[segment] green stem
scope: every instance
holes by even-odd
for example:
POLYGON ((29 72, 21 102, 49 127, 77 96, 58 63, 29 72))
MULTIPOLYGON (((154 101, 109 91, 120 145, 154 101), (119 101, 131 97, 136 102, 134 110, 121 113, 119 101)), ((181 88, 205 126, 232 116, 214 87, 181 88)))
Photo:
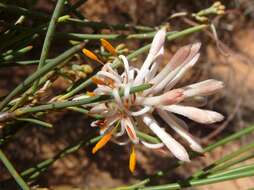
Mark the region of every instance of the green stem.
POLYGON ((140 190, 173 190, 185 188, 189 187, 193 187, 198 186, 221 182, 229 180, 237 179, 245 177, 249 177, 254 175, 254 170, 249 170, 251 171, 246 171, 239 173, 235 173, 228 175, 218 177, 202 179, 198 180, 183 181, 178 183, 174 183, 163 185, 140 188, 140 190))
POLYGON ((9 61, 18 57, 30 51, 33 47, 34 46, 29 46, 25 47, 21 49, 20 49, 17 51, 13 51, 10 53, 9 53, 3 57, 1 58, 0 59, 2 59, 4 61, 9 61))
POLYGON ((31 189, 29 187, 18 173, 15 169, 11 163, 5 155, 4 152, 2 152, 1 148, 0 150, 0 158, 3 163, 8 170, 15 180, 23 190, 27 190, 31 189))
POLYGON ((238 167, 232 169, 217 173, 209 175, 208 178, 215 178, 219 177, 233 174, 238 174, 236 173, 252 170, 254 170, 254 164, 249 164, 251 165, 246 165, 238 167))
POLYGON ((236 159, 229 161, 226 163, 220 166, 214 167, 213 170, 212 168, 210 172, 213 173, 220 171, 221 171, 235 165, 239 163, 241 163, 247 160, 254 158, 254 153, 250 154, 248 154, 243 156, 238 159, 236 159))
POLYGON ((212 164, 197 172, 193 175, 192 176, 191 178, 195 178, 195 179, 204 176, 202 175, 206 175, 212 172, 212 169, 216 167, 217 165, 217 167, 221 164, 238 156, 245 152, 250 150, 254 148, 254 143, 253 143, 246 145, 242 147, 236 151, 233 152, 227 155, 213 163, 212 164))
POLYGON ((31 84, 36 80, 41 77, 47 73, 63 61, 73 55, 81 49, 83 48, 84 44, 82 43, 73 47, 68 50, 51 61, 40 69, 35 72, 28 77, 12 91, 9 94, 0 104, 0 110, 2 110, 9 102, 15 96, 21 92, 27 89, 29 86, 31 84))
MULTIPOLYGON (((48 54, 53 38, 53 37, 55 30, 57 21, 63 9, 65 0, 58 0, 54 11, 51 19, 49 25, 46 35, 43 45, 43 46, 40 58, 39 64, 37 70, 38 71, 44 66, 46 58, 47 58, 48 54)), ((40 79, 39 77, 38 79, 35 83, 33 89, 34 93, 36 91, 39 83, 39 79, 40 79)))
MULTIPOLYGON (((39 106, 29 107, 20 108, 13 112, 15 114, 13 115, 19 116, 24 114, 37 112, 55 109, 59 109, 76 106, 79 106, 96 102, 101 101, 108 100, 114 97, 111 96, 109 95, 99 95, 74 101, 56 102, 44 105, 39 106)), ((144 84, 142 85, 136 86, 131 88, 130 91, 130 93, 134 93, 136 92, 143 91, 151 87, 151 85, 149 84, 144 84)), ((120 95, 124 94, 120 92, 120 95)))
POLYGON ((34 118, 16 118, 16 120, 21 121, 23 121, 38 125, 48 128, 52 128, 54 126, 52 124, 42 121, 39 120, 34 118))
POLYGON ((155 30, 154 28, 150 27, 137 25, 125 24, 110 24, 102 22, 91 21, 87 20, 83 20, 72 18, 68 18, 66 21, 67 23, 74 24, 82 26, 90 27, 96 29, 104 29, 121 30, 128 30, 133 29, 131 30, 139 31, 150 32, 155 30))
POLYGON ((217 142, 214 143, 208 146, 204 149, 204 152, 209 152, 220 146, 224 145, 234 140, 236 140, 243 136, 248 134, 254 131, 254 125, 251 125, 251 126, 238 131, 239 132, 234 133, 231 135, 229 135, 229 136, 222 139, 217 142))

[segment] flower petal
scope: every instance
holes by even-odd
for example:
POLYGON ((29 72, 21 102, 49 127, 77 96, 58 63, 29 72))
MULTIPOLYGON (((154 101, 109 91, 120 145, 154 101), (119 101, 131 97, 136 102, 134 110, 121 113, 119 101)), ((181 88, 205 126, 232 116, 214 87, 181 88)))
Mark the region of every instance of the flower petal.
POLYGON ((146 75, 149 71, 149 69, 148 69, 156 57, 156 56, 164 44, 165 39, 166 35, 166 31, 164 27, 163 29, 160 29, 155 35, 152 42, 151 47, 149 51, 148 55, 141 68, 140 67, 140 71, 136 77, 134 81, 134 84, 137 85, 141 83, 145 77, 146 75))
POLYGON ((165 145, 162 143, 149 143, 145 141, 141 141, 141 143, 145 146, 150 149, 158 149, 163 147, 165 145))
POLYGON ((131 141, 135 144, 136 144, 140 141, 139 140, 136 133, 135 129, 131 120, 129 117, 125 117, 127 118, 123 118, 121 121, 121 126, 124 127, 131 141))
POLYGON ((216 111, 205 110, 189 106, 177 105, 171 105, 169 106, 164 106, 163 109, 168 111, 176 113, 184 116, 190 119, 199 123, 208 124, 209 124, 221 121, 224 119, 224 116, 219 113, 215 112, 216 111))
POLYGON ((204 151, 203 150, 201 146, 199 144, 190 133, 189 133, 181 126, 179 124, 175 117, 175 116, 160 109, 157 109, 158 114, 159 114, 164 121, 174 130, 189 143, 191 148, 195 151, 200 153, 204 151))
MULTIPOLYGON (((179 70, 179 67, 181 67, 189 62, 198 52, 200 48, 201 44, 199 43, 194 43, 196 44, 191 44, 183 47, 178 50, 174 55, 169 62, 162 70, 162 71, 157 74, 150 82, 156 85, 166 78, 168 75, 168 78, 173 78, 176 74, 172 75, 174 76, 169 77, 168 74, 174 70, 179 70)), ((168 81, 171 79, 167 79, 168 81)))
POLYGON ((224 86, 223 82, 212 79, 208 79, 210 80, 207 80, 200 82, 184 87, 184 93, 185 97, 192 97, 197 95, 202 96, 206 96, 211 95, 217 92, 223 88, 224 86))
POLYGON ((142 118, 144 122, 161 140, 165 145, 172 153, 174 156, 180 160, 188 162, 190 161, 189 156, 187 152, 183 146, 179 143, 170 135, 163 129, 159 126, 153 117, 149 115, 146 115, 142 117, 142 118))
POLYGON ((159 96, 147 97, 143 97, 137 96, 136 99, 135 104, 138 105, 148 105, 150 106, 169 105, 177 103, 183 100, 183 90, 181 89, 176 89, 169 91, 159 96))

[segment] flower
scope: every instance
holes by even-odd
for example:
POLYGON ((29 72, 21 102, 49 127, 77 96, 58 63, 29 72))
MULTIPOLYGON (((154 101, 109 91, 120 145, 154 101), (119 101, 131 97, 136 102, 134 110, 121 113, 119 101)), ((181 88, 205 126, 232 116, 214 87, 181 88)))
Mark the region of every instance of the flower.
MULTIPOLYGON (((195 65, 200 55, 199 50, 202 44, 198 43, 187 45, 179 49, 169 62, 163 69, 159 71, 164 53, 164 43, 166 35, 165 29, 161 29, 156 34, 152 42, 150 50, 141 68, 137 68, 129 65, 127 58, 123 55, 119 55, 119 59, 123 60, 124 70, 121 74, 115 69, 111 68, 109 64, 105 64, 92 80, 98 87, 92 92, 95 94, 113 94, 114 99, 110 101, 97 103, 90 109, 89 115, 100 114, 106 119, 94 121, 91 125, 93 127, 100 127, 100 131, 103 137, 96 145, 93 150, 94 153, 105 145, 111 139, 120 145, 124 145, 130 142, 134 145, 140 142, 145 146, 152 149, 158 149, 166 146, 172 154, 181 161, 190 161, 189 156, 185 148, 168 133, 155 119, 153 115, 156 112, 165 122, 169 126, 185 140, 188 142, 191 149, 197 152, 202 152, 203 150, 201 146, 187 130, 187 124, 175 115, 181 115, 199 123, 205 124, 209 124, 223 120, 223 116, 217 112, 198 108, 206 103, 206 97, 215 93, 223 88, 223 83, 217 80, 211 79, 196 83, 184 87, 173 89, 173 88, 186 72, 195 65), (135 125, 137 119, 142 120, 148 127, 161 141, 160 143, 152 143, 138 138, 137 131, 138 126, 135 125), (130 87, 148 83, 154 85, 145 91, 134 94, 130 94, 130 87), (122 137, 126 136, 126 133, 129 139, 122 141, 118 140, 122 137), (120 89, 124 89, 124 95, 121 97, 119 93, 120 89)), ((134 148, 132 146, 129 169, 133 172, 135 168, 135 161, 136 161, 134 148)), ((108 44, 105 40, 103 44, 108 44)))

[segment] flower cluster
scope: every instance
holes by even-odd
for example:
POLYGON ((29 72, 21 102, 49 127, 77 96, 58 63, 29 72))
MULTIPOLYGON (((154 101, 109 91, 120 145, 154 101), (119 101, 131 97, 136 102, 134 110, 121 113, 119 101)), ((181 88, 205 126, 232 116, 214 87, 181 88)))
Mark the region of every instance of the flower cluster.
MULTIPOLYGON (((130 156, 129 169, 134 172, 136 159, 135 154, 134 145, 141 143, 145 146, 152 149, 160 149, 165 147, 178 159, 184 161, 190 161, 189 156, 185 148, 168 133, 154 118, 154 114, 156 114, 188 143, 191 149, 197 152, 202 152, 203 150, 201 146, 189 132, 186 123, 175 115, 181 115, 199 123, 208 124, 221 121, 224 117, 219 113, 198 108, 206 103, 206 96, 212 95, 223 88, 223 83, 219 81, 212 79, 207 80, 179 88, 173 88, 177 83, 188 70, 195 65, 200 55, 199 51, 202 44, 198 43, 187 45, 179 49, 169 62, 161 70, 162 62, 162 58, 164 54, 164 43, 166 35, 165 29, 161 29, 156 34, 152 42, 150 50, 141 68, 137 68, 133 66, 129 65, 127 58, 122 54, 117 57, 123 62, 124 70, 120 73, 111 67, 109 63, 105 64, 95 77, 92 78, 93 82, 97 84, 97 88, 92 92, 97 95, 113 95, 113 100, 105 102, 99 102, 92 106, 89 113, 91 115, 99 114, 105 118, 92 122, 91 127, 100 127, 100 131, 103 136, 93 149, 93 154, 101 148, 110 140, 114 141, 120 145, 132 144, 132 148, 130 156), (141 121, 162 141, 158 143, 152 143, 140 138, 137 133, 138 131, 137 121, 141 121), (130 89, 131 87, 147 83, 152 84, 152 87, 142 92, 131 94, 130 89), (124 90, 123 95, 118 94, 120 90, 124 90)), ((111 51, 113 47, 108 42, 105 47, 111 51)))

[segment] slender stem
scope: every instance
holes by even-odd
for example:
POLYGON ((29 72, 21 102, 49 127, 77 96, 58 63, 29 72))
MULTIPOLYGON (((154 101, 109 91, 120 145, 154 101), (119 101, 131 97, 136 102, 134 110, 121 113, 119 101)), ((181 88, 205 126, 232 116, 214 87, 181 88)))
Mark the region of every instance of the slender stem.
MULTIPOLYGON (((93 96, 91 97, 73 101, 56 102, 47 104, 45 105, 30 107, 28 107, 20 108, 13 112, 15 114, 13 115, 19 116, 24 114, 37 112, 55 109, 67 108, 68 107, 79 106, 96 102, 101 101, 108 100, 114 97, 110 96, 111 95, 96 95, 98 96, 93 96)), ((149 84, 142 84, 144 85, 135 86, 130 89, 130 93, 134 93, 136 92, 143 91, 151 87, 151 85, 149 84)), ((123 93, 122 94, 121 90, 119 94, 122 95, 123 93)))
POLYGON ((9 102, 12 98, 21 92, 27 89, 29 86, 31 84, 36 80, 50 71, 59 64, 66 59, 73 55, 81 49, 83 48, 84 44, 85 43, 81 43, 81 44, 75 46, 71 48, 54 59, 40 69, 35 72, 28 77, 12 91, 9 94, 0 104, 0 110, 2 110, 9 102))
POLYGON ((106 28, 104 29, 121 30, 128 30, 132 29, 136 31, 140 31, 149 32, 156 30, 155 29, 151 27, 137 25, 125 24, 110 24, 102 22, 91 21, 87 20, 83 20, 72 18, 68 18, 66 21, 67 23, 74 24, 82 26, 87 26, 96 29, 101 29, 106 28))
POLYGON ((248 134, 254 131, 254 125, 251 125, 251 126, 238 131, 239 132, 233 133, 233 134, 223 138, 220 140, 208 146, 204 149, 204 152, 209 152, 220 146, 224 145, 234 140, 236 140, 242 137, 243 136, 248 134))
POLYGON ((215 178, 227 175, 229 175, 241 172, 252 170, 254 170, 254 164, 248 164, 250 165, 246 165, 238 167, 228 170, 221 172, 220 172, 213 174, 209 175, 208 178, 215 178))
POLYGON ((178 183, 173 183, 164 185, 147 187, 143 188, 140 188, 140 190, 173 190, 185 188, 189 187, 193 187, 198 186, 221 182, 229 180, 237 179, 245 177, 253 176, 254 174, 254 170, 248 170, 250 171, 246 171, 239 173, 235 173, 228 175, 218 177, 202 179, 198 180, 183 181, 178 183))
POLYGON ((191 177, 192 179, 195 178, 195 179, 200 177, 204 175, 210 174, 211 173, 213 168, 217 167, 221 164, 238 156, 241 154, 254 148, 254 143, 250 143, 252 144, 249 144, 245 146, 244 146, 237 150, 231 153, 216 161, 210 165, 201 170, 197 172, 191 177))
MULTIPOLYGON (((197 25, 199 26, 195 26, 176 33, 170 34, 167 36, 167 40, 170 41, 171 41, 180 37, 182 37, 192 33, 200 31, 208 26, 206 25, 197 25)), ((74 95, 82 90, 92 84, 92 81, 90 77, 89 79, 85 81, 72 90, 61 97, 62 100, 66 99, 74 95)), ((137 50, 127 56, 127 59, 130 60, 147 51, 148 51, 151 46, 151 44, 148 44, 137 50)), ((121 66, 122 64, 122 62, 117 59, 112 65, 113 68, 117 68, 121 66)))
MULTIPOLYGON (((48 54, 53 38, 53 37, 55 30, 57 21, 63 9, 65 0, 58 0, 54 11, 51 19, 49 25, 46 35, 43 45, 43 46, 37 71, 40 70, 45 63, 46 57, 47 59, 48 54)), ((35 83, 33 89, 33 91, 36 91, 39 83, 39 78, 38 79, 35 83)))
POLYGON ((215 167, 213 169, 212 168, 210 172, 213 173, 220 171, 221 171, 230 167, 239 163, 241 163, 247 160, 254 158, 254 153, 250 153, 252 154, 248 154, 243 156, 238 159, 236 159, 229 161, 226 163, 222 165, 215 167))
POLYGON ((133 190, 141 188, 139 187, 144 187, 145 185, 145 184, 149 183, 150 180, 148 179, 141 181, 133 185, 124 187, 119 187, 112 190, 133 190))
POLYGON ((52 128, 54 126, 52 124, 42 121, 39 120, 34 118, 16 118, 16 120, 21 121, 23 121, 38 125, 48 128, 52 128))
POLYGON ((13 51, 9 54, 8 54, 5 56, 1 58, 0 59, 2 59, 4 61, 9 61, 18 57, 30 51, 33 47, 34 46, 29 46, 25 47, 21 49, 20 49, 17 51, 13 51))
POLYGON ((27 190, 31 189, 29 187, 18 173, 15 169, 11 163, 5 155, 3 151, 0 148, 0 158, 3 163, 8 170, 15 180, 23 190, 27 190))

